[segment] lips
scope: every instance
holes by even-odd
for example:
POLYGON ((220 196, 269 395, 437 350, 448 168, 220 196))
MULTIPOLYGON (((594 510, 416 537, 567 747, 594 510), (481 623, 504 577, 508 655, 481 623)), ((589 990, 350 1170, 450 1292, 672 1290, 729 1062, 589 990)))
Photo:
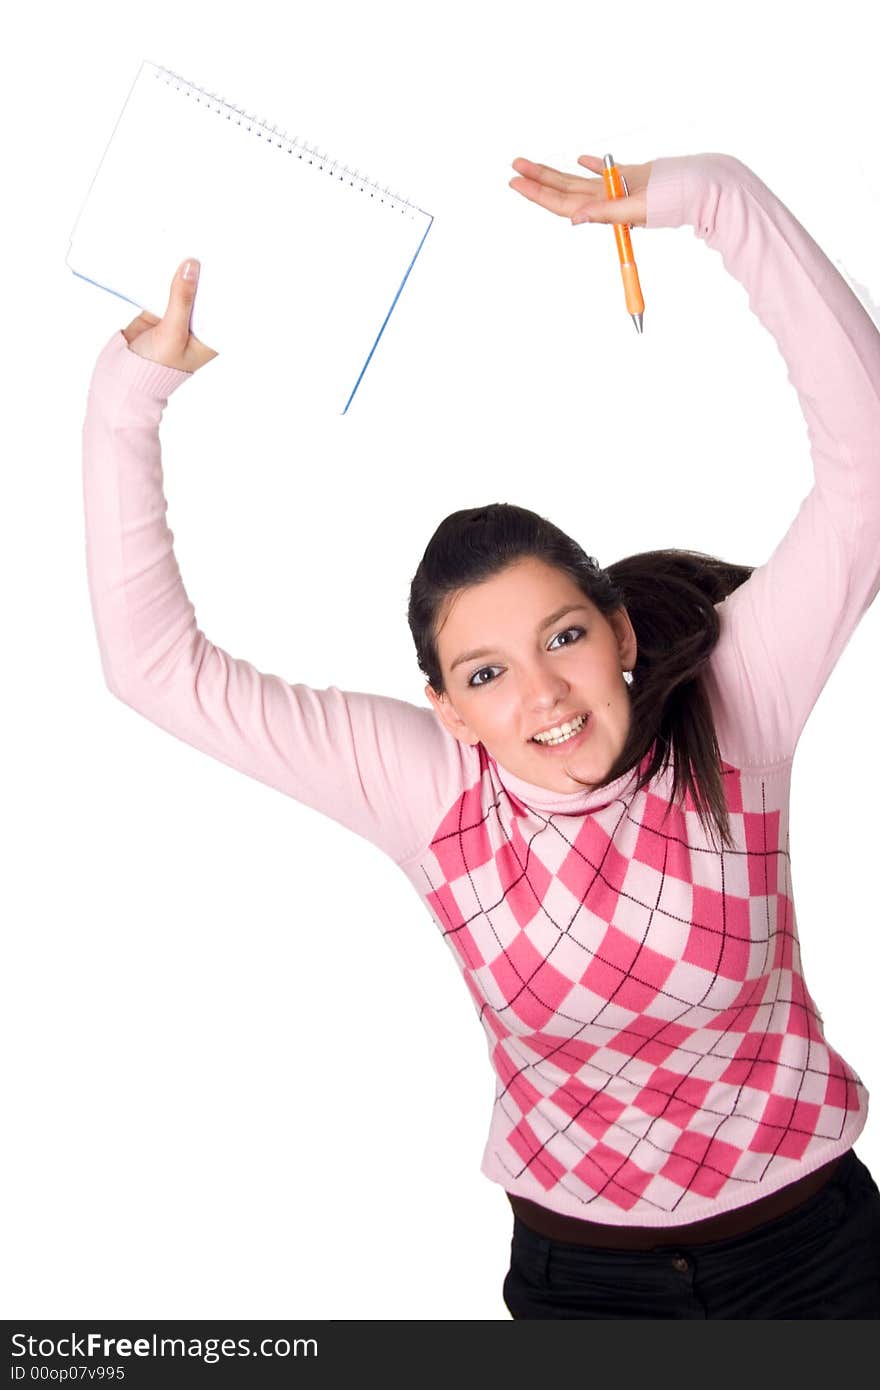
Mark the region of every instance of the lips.
POLYGON ((536 730, 529 736, 530 740, 534 739, 536 735, 546 733, 553 729, 582 717, 587 718, 589 712, 581 711, 577 711, 553 720, 550 724, 536 730))
POLYGON ((559 756, 566 755, 575 750, 591 735, 593 724, 591 713, 587 713, 579 731, 559 744, 548 744, 533 742, 533 747, 543 752, 549 756, 554 755, 559 756))

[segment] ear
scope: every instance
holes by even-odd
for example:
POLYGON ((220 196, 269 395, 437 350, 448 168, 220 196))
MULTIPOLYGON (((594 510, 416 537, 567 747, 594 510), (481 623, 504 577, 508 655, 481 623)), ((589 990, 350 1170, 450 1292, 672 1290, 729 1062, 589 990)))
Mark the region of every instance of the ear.
POLYGON ((475 745, 480 741, 478 737, 461 718, 454 709, 446 695, 438 695, 429 682, 425 687, 425 693, 436 714, 449 733, 464 744, 475 745))
POLYGON ((610 615, 608 620, 614 630, 617 641, 622 670, 632 670, 636 664, 637 656, 637 639, 628 613, 625 607, 622 606, 610 615))

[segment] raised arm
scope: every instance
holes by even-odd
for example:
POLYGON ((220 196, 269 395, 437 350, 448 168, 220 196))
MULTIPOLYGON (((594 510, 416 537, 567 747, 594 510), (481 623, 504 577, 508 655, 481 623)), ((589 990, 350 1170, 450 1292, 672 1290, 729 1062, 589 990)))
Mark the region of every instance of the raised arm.
MULTIPOLYGON (((770 559, 718 607, 722 632, 706 678, 722 753, 737 760, 775 762, 790 758, 808 715, 853 630, 880 587, 880 332, 842 277, 797 220, 751 169, 733 156, 705 152, 622 167, 631 196, 608 201, 604 183, 517 158, 511 186, 526 198, 573 222, 625 222, 650 229, 691 226, 695 235, 721 254, 726 269, 745 286, 751 309, 775 338, 807 423, 815 477, 814 485, 770 559)), ((577 162, 594 173, 601 174, 602 160, 583 154, 577 162)), ((765 468, 785 467, 785 460, 762 459, 765 468)))
MULTIPOLYGON (((751 309, 776 339, 806 420, 814 469, 814 484, 770 559, 718 607, 723 631, 710 666, 709 685, 721 750, 732 757, 773 762, 791 756, 809 713, 855 627, 880 587, 880 334, 856 296, 808 233, 754 172, 734 157, 715 153, 655 160, 647 189, 647 227, 692 226, 695 235, 721 254, 725 267, 745 286, 751 309)), ((785 468, 785 461, 768 457, 761 462, 768 469, 785 468)))
POLYGON ((114 695, 149 720, 190 745, 338 821, 401 863, 421 848, 467 776, 465 760, 471 752, 445 733, 431 710, 383 696, 291 684, 223 651, 202 634, 179 572, 166 515, 159 427, 168 399, 193 373, 137 354, 119 330, 99 353, 91 381, 83 433, 83 475, 88 581, 105 681, 114 695))

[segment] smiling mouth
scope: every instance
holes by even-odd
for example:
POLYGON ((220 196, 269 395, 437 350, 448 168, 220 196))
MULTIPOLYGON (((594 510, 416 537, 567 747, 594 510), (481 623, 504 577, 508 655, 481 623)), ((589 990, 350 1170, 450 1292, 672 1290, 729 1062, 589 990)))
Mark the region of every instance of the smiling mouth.
POLYGON ((548 733, 542 737, 532 736, 530 742, 545 750, 555 750, 575 745, 586 733, 591 727, 591 718, 588 712, 560 726, 560 733, 552 738, 548 733))

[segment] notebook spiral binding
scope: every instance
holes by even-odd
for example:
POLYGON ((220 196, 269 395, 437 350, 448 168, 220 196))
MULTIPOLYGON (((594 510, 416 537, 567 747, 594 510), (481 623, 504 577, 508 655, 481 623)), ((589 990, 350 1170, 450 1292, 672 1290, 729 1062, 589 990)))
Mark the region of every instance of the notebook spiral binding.
POLYGON ((265 133, 270 142, 292 154, 296 151, 299 158, 308 158, 309 163, 319 170, 344 180, 348 178, 350 184, 370 193, 370 197, 378 197, 379 202, 397 208, 402 214, 414 217, 420 210, 414 203, 356 171, 320 152, 318 146, 313 146, 273 126, 229 102, 221 95, 201 88, 163 67, 155 65, 155 80, 165 80, 166 85, 174 84, 187 95, 196 94, 196 100, 204 103, 219 114, 225 114, 227 119, 235 119, 239 125, 244 120, 249 131, 257 128, 258 138, 265 133))

